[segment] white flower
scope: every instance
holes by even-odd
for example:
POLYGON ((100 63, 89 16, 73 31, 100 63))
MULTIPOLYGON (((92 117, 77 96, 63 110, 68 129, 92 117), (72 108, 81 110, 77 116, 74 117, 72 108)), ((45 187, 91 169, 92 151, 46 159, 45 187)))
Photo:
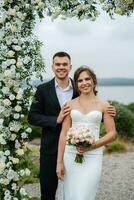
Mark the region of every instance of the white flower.
POLYGON ((24 170, 20 170, 20 176, 24 176, 25 175, 25 171, 24 170))
POLYGON ((16 10, 14 9, 10 9, 9 11, 9 15, 14 16, 16 15, 16 10))
POLYGON ((15 105, 15 110, 16 112, 20 112, 22 110, 21 106, 17 105, 16 107, 15 105))
POLYGON ((18 140, 15 140, 15 148, 18 149, 21 145, 18 140))
POLYGON ((23 62, 20 60, 21 61, 17 61, 16 66, 19 68, 23 66, 23 62))
MULTIPOLYGON (((12 190, 16 190, 17 189, 17 185, 18 184, 14 183, 12 185, 12 190)), ((16 198, 16 200, 18 200, 18 198, 16 198)), ((12 200, 15 200, 15 197, 14 199, 12 200)))
POLYGON ((20 51, 21 49, 21 47, 17 45, 12 45, 13 49, 17 51, 20 51))
POLYGON ((19 43, 18 42, 18 39, 14 38, 13 38, 12 42, 15 44, 19 43))
POLYGON ((0 117, 0 126, 3 126, 4 119, 1 119, 0 117))
POLYGON ((22 133, 21 134, 22 139, 24 139, 28 137, 27 133, 24 132, 22 133))
POLYGON ((30 127, 26 129, 26 132, 31 133, 32 131, 32 129, 30 127))
POLYGON ((15 95, 11 94, 9 97, 9 98, 12 102, 15 98, 15 95))
POLYGON ((11 78, 12 76, 11 70, 6 70, 5 69, 4 76, 7 77, 11 78))
POLYGON ((10 154, 10 151, 8 150, 6 150, 4 154, 7 156, 11 155, 10 154))
POLYGON ((11 25, 11 27, 10 28, 12 33, 16 32, 17 30, 17 29, 16 25, 11 25))
POLYGON ((24 196, 27 195, 27 194, 24 188, 21 188, 20 190, 20 194, 24 196))
POLYGON ((7 143, 4 137, 4 134, 0 134, 0 144, 5 145, 7 143))
POLYGON ((45 5, 44 3, 40 1, 38 4, 38 7, 42 9, 43 7, 44 9, 45 5))
POLYGON ((20 118, 20 114, 19 113, 15 113, 13 117, 15 118, 13 119, 19 119, 20 118))
POLYGON ((31 173, 29 169, 27 167, 25 170, 25 174, 26 176, 30 176, 30 172, 31 173))
POLYGON ((24 155, 24 150, 22 149, 17 149, 16 151, 17 155, 21 156, 24 155))
POLYGON ((19 163, 19 159, 14 157, 11 157, 10 155, 9 159, 14 163, 12 164, 16 164, 19 163))
POLYGON ((11 122, 9 125, 10 129, 10 131, 13 131, 17 133, 22 127, 21 123, 19 122, 13 121, 15 122, 11 122))
POLYGON ((11 134, 10 140, 13 141, 16 139, 17 135, 15 134, 11 134))
POLYGON ((10 169, 9 170, 7 173, 7 176, 8 180, 12 180, 14 178, 15 174, 14 170, 10 169))
POLYGON ((4 193, 6 197, 7 196, 10 195, 10 191, 8 190, 7 189, 4 193))
POLYGON ((11 50, 9 51, 8 51, 7 55, 10 57, 14 57, 15 52, 11 50))
POLYGON ((17 101, 18 100, 21 100, 23 97, 21 93, 18 93, 16 96, 17 101))
POLYGON ((4 93, 2 94, 8 94, 9 92, 9 88, 7 87, 3 87, 1 91, 4 93))
POLYGON ((1 175, 4 171, 6 166, 5 163, 0 161, 0 173, 1 175))
POLYGON ((9 106, 11 105, 11 101, 8 99, 4 99, 3 102, 4 106, 8 107, 9 106))
POLYGON ((0 179, 0 183, 4 185, 8 185, 10 181, 6 178, 2 178, 4 179, 0 179))

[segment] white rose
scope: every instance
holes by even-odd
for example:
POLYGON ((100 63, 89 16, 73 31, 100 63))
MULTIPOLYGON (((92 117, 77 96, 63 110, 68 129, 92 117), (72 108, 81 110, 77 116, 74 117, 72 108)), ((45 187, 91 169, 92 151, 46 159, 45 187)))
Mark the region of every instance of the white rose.
POLYGON ((11 134, 10 140, 13 141, 16 139, 17 135, 15 134, 11 134))
POLYGON ((17 30, 17 29, 16 25, 11 25, 10 30, 11 28, 12 33, 16 32, 17 30))
POLYGON ((13 158, 12 160, 13 164, 18 164, 19 163, 19 159, 17 158, 13 158))
POLYGON ((14 9, 10 9, 9 11, 9 15, 14 16, 16 15, 16 10, 14 9))
MULTIPOLYGON (((12 189, 15 190, 17 189, 17 184, 15 183, 12 184, 12 189)), ((19 199, 15 197, 14 199, 13 197, 13 200, 17 200, 19 199)))
POLYGON ((4 106, 8 107, 9 106, 11 105, 11 101, 8 99, 4 99, 3 102, 4 106))
POLYGON ((30 176, 30 172, 31 173, 29 169, 27 167, 25 170, 25 174, 26 176, 30 176))
POLYGON ((30 127, 26 129, 26 132, 31 133, 32 131, 32 129, 30 127))
POLYGON ((8 150, 6 150, 4 154, 7 156, 11 155, 10 154, 10 151, 8 150))
POLYGON ((15 52, 11 50, 9 51, 8 51, 7 55, 10 57, 14 57, 15 52))
POLYGON ((23 66, 23 62, 21 61, 17 61, 16 65, 18 68, 23 66))
POLYGON ((15 95, 11 94, 9 97, 9 98, 12 102, 15 98, 15 95))
POLYGON ((19 113, 15 113, 14 115, 14 119, 19 119, 20 115, 19 113))
POLYGON ((28 137, 27 133, 23 132, 22 134, 21 132, 21 137, 24 139, 28 137))
POLYGON ((3 87, 2 90, 3 94, 8 94, 9 92, 9 88, 7 87, 3 87))
POLYGON ((6 166, 4 162, 0 162, 0 174, 2 174, 3 173, 6 166))
POLYGON ((21 100, 23 98, 22 94, 19 94, 19 92, 16 96, 16 97, 17 100, 21 100))
POLYGON ((24 176, 25 175, 25 171, 24 170, 20 170, 20 176, 24 176))
POLYGON ((2 184, 7 185, 9 184, 10 180, 7 179, 9 178, 3 178, 3 180, 2 184))
POLYGON ((15 148, 18 149, 19 149, 19 148, 21 145, 17 139, 15 142, 15 148))
POLYGON ((39 9, 40 8, 44 8, 45 6, 45 4, 44 3, 40 1, 38 4, 39 9))
POLYGON ((22 149, 17 149, 16 151, 17 155, 21 156, 24 155, 24 150, 22 149))
POLYGON ((6 70, 5 69, 4 76, 7 77, 11 78, 12 76, 11 70, 6 70))
POLYGON ((17 105, 16 107, 15 105, 15 110, 16 112, 20 112, 22 110, 21 106, 17 105))
POLYGON ((20 194, 26 196, 24 195, 28 195, 27 194, 24 188, 21 188, 20 190, 20 194))
POLYGON ((10 160, 14 163, 12 164, 16 164, 19 163, 19 159, 14 157, 9 157, 9 161, 10 160))

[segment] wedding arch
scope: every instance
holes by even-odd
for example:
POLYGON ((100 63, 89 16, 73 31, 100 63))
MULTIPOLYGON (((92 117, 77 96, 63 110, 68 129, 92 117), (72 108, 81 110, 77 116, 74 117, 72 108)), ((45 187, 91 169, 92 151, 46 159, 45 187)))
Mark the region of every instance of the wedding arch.
POLYGON ((18 184, 21 177, 30 175, 30 170, 21 166, 20 162, 27 150, 27 142, 29 133, 33 130, 24 122, 24 117, 27 113, 33 93, 35 92, 35 88, 30 83, 31 76, 41 77, 41 73, 45 66, 40 51, 41 43, 33 33, 32 31, 35 24, 36 17, 42 18, 45 16, 49 16, 53 19, 59 17, 66 18, 77 17, 79 20, 86 19, 93 21, 99 16, 101 10, 105 11, 112 17, 117 14, 130 16, 134 9, 134 0, 61 0, 0 0, 0 199, 5 200, 26 200, 30 198, 23 187, 18 184))

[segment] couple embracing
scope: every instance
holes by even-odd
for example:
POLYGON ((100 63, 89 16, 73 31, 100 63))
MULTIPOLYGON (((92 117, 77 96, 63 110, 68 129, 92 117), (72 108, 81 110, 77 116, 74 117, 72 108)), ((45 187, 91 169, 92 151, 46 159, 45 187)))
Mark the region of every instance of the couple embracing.
POLYGON ((71 56, 65 52, 58 52, 53 57, 52 69, 55 75, 55 77, 49 82, 39 85, 35 95, 36 101, 32 103, 28 116, 28 120, 30 124, 42 127, 40 155, 40 176, 41 196, 41 200, 55 200, 55 196, 58 184, 58 179, 63 181, 63 195, 58 194, 58 200, 61 200, 60 195, 62 196, 62 200, 95 200, 96 193, 101 174, 102 159, 103 153, 103 146, 115 138, 115 126, 114 119, 115 113, 115 108, 108 103, 101 100, 97 97, 97 90, 96 92, 97 81, 95 73, 87 66, 83 66, 77 69, 74 74, 74 80, 69 78, 69 73, 71 69, 71 56), (93 135, 91 145, 87 146, 77 145, 68 145, 67 140, 69 130, 72 128, 79 130, 79 125, 85 126, 93 135), (99 138, 100 131, 100 127, 102 120, 106 129, 106 133, 103 137, 99 138), (81 163, 74 161, 76 155, 84 155, 84 161, 81 163))

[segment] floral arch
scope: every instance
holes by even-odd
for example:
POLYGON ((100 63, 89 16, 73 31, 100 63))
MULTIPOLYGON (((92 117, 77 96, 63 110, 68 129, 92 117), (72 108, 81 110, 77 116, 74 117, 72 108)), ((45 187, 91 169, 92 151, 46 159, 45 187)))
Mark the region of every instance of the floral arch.
POLYGON ((60 0, 0 0, 0 199, 5 200, 27 200, 29 198, 25 190, 18 183, 21 177, 30 175, 29 169, 21 166, 20 162, 24 155, 27 149, 28 134, 32 131, 24 122, 24 117, 28 110, 30 103, 30 98, 35 91, 34 87, 30 83, 31 76, 41 77, 41 73, 45 66, 44 65, 40 50, 41 43, 32 32, 35 22, 36 17, 42 18, 46 15, 54 19, 60 16, 64 18, 72 17, 76 17, 80 20, 87 19, 94 21, 99 15, 99 11, 102 10, 108 13, 112 17, 117 14, 130 16, 134 9, 134 0, 60 0))

